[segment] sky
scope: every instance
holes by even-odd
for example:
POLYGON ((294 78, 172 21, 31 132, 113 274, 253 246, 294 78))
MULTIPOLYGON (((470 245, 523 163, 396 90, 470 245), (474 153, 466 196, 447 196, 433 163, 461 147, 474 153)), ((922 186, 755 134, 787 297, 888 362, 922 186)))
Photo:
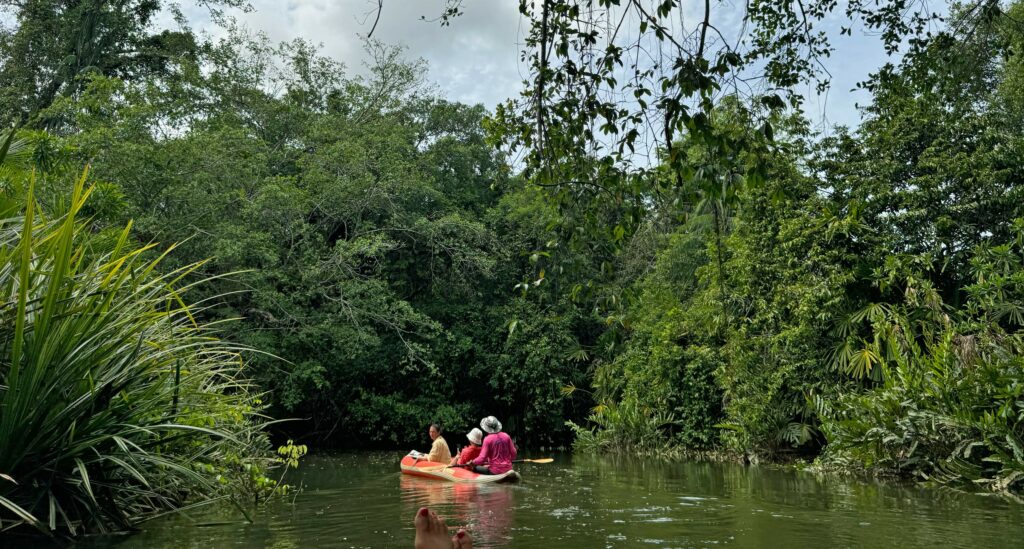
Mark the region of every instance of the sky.
MULTIPOLYGON (((373 37, 389 44, 406 46, 409 58, 423 58, 429 65, 428 77, 448 99, 471 103, 481 103, 491 110, 499 102, 519 94, 527 68, 520 58, 521 45, 529 24, 518 13, 518 0, 464 0, 462 14, 444 28, 435 20, 443 10, 444 0, 385 0, 373 37)), ((324 54, 344 63, 352 73, 361 73, 366 57, 361 43, 376 19, 377 0, 250 0, 253 10, 247 13, 235 11, 231 14, 252 30, 264 31, 274 42, 301 38, 320 45, 324 54)), ((855 104, 868 102, 869 97, 864 91, 853 91, 854 86, 890 59, 885 54, 878 37, 869 35, 855 27, 852 36, 839 36, 840 20, 835 19, 823 21, 823 29, 834 37, 835 53, 823 63, 832 76, 832 85, 827 94, 820 96, 810 87, 803 91, 806 114, 814 125, 826 132, 835 124, 855 127, 861 118, 855 104)), ((713 4, 712 13, 725 29, 742 19, 742 5, 727 1, 713 4)), ((221 31, 211 24, 204 8, 185 5, 184 10, 194 28, 216 36, 221 31)))

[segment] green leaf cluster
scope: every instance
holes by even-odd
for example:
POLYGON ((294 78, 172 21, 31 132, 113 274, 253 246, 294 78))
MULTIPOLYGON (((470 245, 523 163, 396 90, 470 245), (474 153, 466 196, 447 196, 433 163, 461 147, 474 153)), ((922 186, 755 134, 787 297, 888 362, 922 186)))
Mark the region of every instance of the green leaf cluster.
POLYGON ((5 442, 0 449, 0 529, 28 526, 51 538, 129 529, 142 520, 192 504, 225 499, 237 503, 244 494, 240 475, 262 479, 268 442, 262 430, 261 407, 248 381, 242 375, 241 348, 216 338, 216 330, 198 319, 204 305, 188 305, 205 280, 194 278, 202 263, 165 268, 163 261, 172 248, 158 252, 154 245, 138 246, 131 239, 130 227, 97 236, 83 217, 85 206, 97 188, 83 175, 74 181, 65 212, 52 216, 35 198, 35 179, 24 182, 25 196, 5 198, 18 204, 0 216, 0 434, 5 442))
MULTIPOLYGON (((634 298, 615 314, 623 319, 616 349, 603 357, 592 382, 598 406, 578 437, 580 448, 640 450, 662 447, 726 451, 753 456, 816 458, 857 467, 879 467, 942 482, 970 482, 999 490, 1020 490, 1017 385, 1021 383, 1019 335, 1022 306, 1019 219, 1024 213, 1020 155, 1021 64, 1016 53, 1024 40, 1014 6, 1005 15, 964 7, 956 8, 948 30, 914 42, 901 63, 884 67, 862 85, 874 96, 860 127, 818 135, 797 117, 767 114, 774 130, 772 163, 762 170, 756 157, 723 155, 704 138, 677 142, 684 184, 650 197, 644 219, 613 256, 621 276, 605 283, 634 298), (731 191, 725 184, 724 172, 740 175, 731 191), (648 260, 643 270, 626 259, 639 256, 648 260), (701 174, 710 174, 719 185, 704 185, 701 174)), ((723 101, 712 114, 717 123, 709 135, 752 128, 757 100, 742 109, 723 101)), ((662 165, 671 182, 674 167, 662 165)))

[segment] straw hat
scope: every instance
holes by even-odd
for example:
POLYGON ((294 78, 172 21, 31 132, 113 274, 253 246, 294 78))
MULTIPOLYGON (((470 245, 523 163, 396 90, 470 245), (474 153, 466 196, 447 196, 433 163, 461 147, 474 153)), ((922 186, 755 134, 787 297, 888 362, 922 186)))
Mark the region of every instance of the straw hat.
POLYGON ((483 434, 479 428, 473 428, 467 435, 468 440, 473 443, 477 445, 482 445, 483 434))

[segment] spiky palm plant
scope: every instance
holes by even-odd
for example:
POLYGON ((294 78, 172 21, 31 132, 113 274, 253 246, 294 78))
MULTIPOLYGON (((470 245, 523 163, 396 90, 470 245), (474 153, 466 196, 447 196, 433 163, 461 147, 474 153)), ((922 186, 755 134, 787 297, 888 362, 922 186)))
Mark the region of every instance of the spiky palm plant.
POLYGON ((17 196, 21 182, 26 180, 25 175, 29 168, 30 147, 27 140, 17 137, 17 132, 13 128, 0 133, 0 217, 4 217, 5 212, 9 212, 13 207, 15 203, 12 198, 12 194, 17 196))
POLYGON ((31 182, 20 212, 0 216, 0 531, 27 524, 50 536, 125 529, 142 519, 199 500, 225 497, 230 487, 216 477, 216 464, 245 463, 262 440, 249 389, 239 378, 239 349, 214 338, 209 327, 196 320, 197 310, 186 304, 186 293, 197 283, 183 281, 198 265, 161 273, 159 266, 164 254, 152 259, 152 246, 134 247, 129 240, 129 226, 114 240, 96 241, 76 218, 90 192, 83 176, 74 186, 67 215, 49 220, 34 205, 31 182))

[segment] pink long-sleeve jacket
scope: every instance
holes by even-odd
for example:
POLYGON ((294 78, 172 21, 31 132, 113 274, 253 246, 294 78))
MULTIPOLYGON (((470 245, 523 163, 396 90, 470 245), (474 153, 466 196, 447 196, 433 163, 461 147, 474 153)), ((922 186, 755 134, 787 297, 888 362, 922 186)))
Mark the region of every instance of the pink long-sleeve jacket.
POLYGON ((517 450, 512 440, 509 435, 503 432, 490 434, 485 437, 480 455, 471 462, 475 465, 487 465, 492 474, 502 474, 512 469, 512 461, 516 458, 517 450))

